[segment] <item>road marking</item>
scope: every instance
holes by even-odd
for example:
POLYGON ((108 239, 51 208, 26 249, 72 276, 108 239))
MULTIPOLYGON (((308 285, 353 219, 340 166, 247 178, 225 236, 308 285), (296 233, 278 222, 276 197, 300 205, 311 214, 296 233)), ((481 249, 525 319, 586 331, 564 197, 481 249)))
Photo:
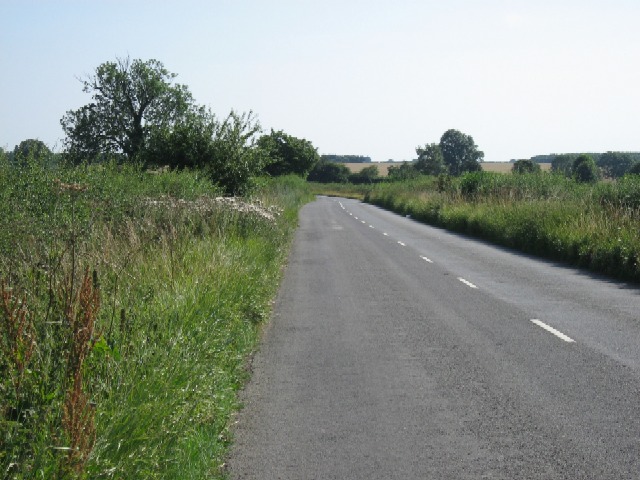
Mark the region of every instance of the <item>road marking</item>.
POLYGON ((477 289, 478 287, 472 283, 460 277, 458 277, 458 280, 464 284, 470 287, 470 288, 477 289))
POLYGON ((419 257, 429 263, 433 263, 433 261, 427 257, 423 256, 421 256, 419 257))
POLYGON ((532 319, 531 322, 535 324, 553 334, 564 341, 570 343, 576 342, 571 338, 559 331, 541 321, 537 319, 532 319))
POLYGON ((363 224, 365 224, 367 223, 363 220, 361 220, 362 225, 363 224))
POLYGON ((388 233, 384 232, 386 233, 383 233, 384 236, 389 236, 388 233))
POLYGON ((353 216, 353 213, 349 212, 349 215, 352 216, 353 216))
POLYGON ((406 246, 406 244, 400 241, 397 242, 397 243, 402 246, 406 246))
POLYGON ((374 229, 375 227, 373 225, 369 225, 369 229, 370 228, 374 229))

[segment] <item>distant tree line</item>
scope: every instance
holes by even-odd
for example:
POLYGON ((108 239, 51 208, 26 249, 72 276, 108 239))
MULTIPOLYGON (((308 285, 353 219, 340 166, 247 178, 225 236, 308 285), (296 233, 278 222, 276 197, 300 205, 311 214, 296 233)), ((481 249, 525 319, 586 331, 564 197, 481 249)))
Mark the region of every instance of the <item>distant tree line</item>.
MULTIPOLYGON (((531 157, 529 161, 537 164, 544 163, 550 163, 552 172, 559 173, 569 176, 573 176, 573 164, 578 157, 587 156, 591 158, 599 171, 598 175, 612 179, 619 178, 628 173, 633 173, 639 169, 640 157, 640 152, 617 152, 609 151, 604 153, 575 153, 557 154, 539 155, 531 157)), ((522 160, 511 160, 513 164, 524 161, 522 160)))
POLYGON ((566 154, 556 155, 551 162, 551 171, 571 177, 576 175, 576 161, 585 162, 585 158, 588 158, 589 168, 594 170, 594 176, 598 177, 602 176, 613 179, 619 178, 629 173, 637 173, 640 169, 640 154, 627 153, 621 152, 608 152, 599 154, 566 154))
POLYGON ((345 163, 371 163, 372 159, 368 156, 354 155, 343 155, 329 154, 321 155, 321 160, 328 162, 345 163))

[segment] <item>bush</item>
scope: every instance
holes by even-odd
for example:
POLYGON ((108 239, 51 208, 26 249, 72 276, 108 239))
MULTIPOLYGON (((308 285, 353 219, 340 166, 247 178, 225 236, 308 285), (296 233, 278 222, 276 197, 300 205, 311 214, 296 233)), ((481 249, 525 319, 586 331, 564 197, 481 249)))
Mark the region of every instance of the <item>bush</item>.
POLYGON ((584 154, 578 156, 574 161, 572 167, 572 175, 578 182, 587 183, 595 183, 599 178, 599 171, 593 158, 588 155, 584 154))

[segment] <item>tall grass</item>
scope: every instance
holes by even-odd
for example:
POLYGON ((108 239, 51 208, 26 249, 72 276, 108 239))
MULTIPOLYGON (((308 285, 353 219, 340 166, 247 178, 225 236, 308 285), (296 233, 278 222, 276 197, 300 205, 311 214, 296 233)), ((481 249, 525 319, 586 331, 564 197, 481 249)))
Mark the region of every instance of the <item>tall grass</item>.
POLYGON ((563 177, 549 174, 507 175, 480 172, 468 174, 456 179, 448 177, 433 178, 427 177, 408 182, 376 184, 365 197, 367 201, 432 224, 463 233, 480 237, 496 243, 531 253, 585 267, 597 272, 628 280, 640 281, 640 178, 631 175, 613 183, 581 184, 563 177))
POLYGON ((44 167, 35 161, 20 169, 6 163, 0 164, 0 276, 3 296, 0 311, 0 468, 4 478, 214 478, 223 476, 224 453, 229 441, 227 430, 231 413, 237 407, 236 392, 245 377, 244 360, 255 344, 260 324, 268 315, 300 204, 311 198, 303 182, 292 178, 266 182, 253 198, 221 200, 213 186, 193 172, 150 174, 137 169, 110 164, 69 169, 44 167))

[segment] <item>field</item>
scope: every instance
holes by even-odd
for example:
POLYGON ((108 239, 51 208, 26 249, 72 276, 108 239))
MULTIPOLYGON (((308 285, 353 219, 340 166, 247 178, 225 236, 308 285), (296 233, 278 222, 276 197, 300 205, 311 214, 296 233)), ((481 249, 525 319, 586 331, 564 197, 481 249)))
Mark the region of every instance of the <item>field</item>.
MULTIPOLYGON (((487 172, 502 173, 510 173, 514 163, 504 162, 482 162, 482 170, 487 172)), ((550 171, 551 167, 551 163, 542 163, 540 164, 542 171, 550 171)))
MULTIPOLYGON (((374 163, 345 163, 351 172, 356 173, 367 167, 374 165, 378 167, 380 176, 386 177, 390 166, 396 167, 406 162, 380 163, 372 162, 374 163)), ((487 172, 504 173, 510 173, 513 164, 508 162, 482 162, 482 169, 487 172)), ((545 164, 540 164, 543 171, 549 171, 551 167, 551 163, 543 163, 545 164)))

